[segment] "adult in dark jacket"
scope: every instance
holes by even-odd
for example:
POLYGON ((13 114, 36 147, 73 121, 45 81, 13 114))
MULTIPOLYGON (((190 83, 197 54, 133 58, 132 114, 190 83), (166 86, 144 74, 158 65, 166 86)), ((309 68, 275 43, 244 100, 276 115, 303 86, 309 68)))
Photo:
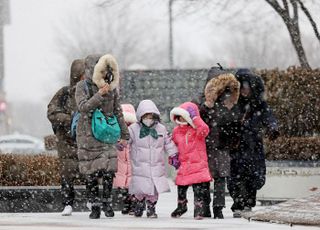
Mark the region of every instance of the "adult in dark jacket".
POLYGON ((89 201, 92 205, 92 211, 89 217, 93 219, 100 218, 101 210, 101 205, 107 217, 113 217, 114 213, 111 206, 111 193, 114 175, 117 169, 117 152, 114 145, 110 144, 106 144, 99 141, 93 136, 91 125, 92 115, 95 109, 99 108, 105 116, 116 116, 121 130, 121 137, 120 144, 126 145, 126 140, 129 140, 129 132, 124 120, 121 107, 119 101, 118 87, 120 79, 118 67, 117 63, 113 56, 109 55, 89 55, 85 60, 85 80, 78 82, 76 89, 76 100, 80 116, 77 128, 77 139, 79 164, 80 172, 86 175, 87 181, 87 189, 89 201), (99 190, 98 181, 102 177, 103 186, 102 201, 99 195, 99 190))
MULTIPOLYGON (((213 207, 214 218, 218 218, 223 219, 223 215, 222 210, 225 206, 225 189, 226 179, 230 174, 230 158, 229 154, 230 148, 234 145, 233 140, 235 140, 236 130, 239 119, 236 105, 239 95, 240 84, 239 83, 233 74, 217 67, 214 67, 210 69, 203 94, 198 101, 198 105, 200 109, 200 113, 202 118, 209 127, 210 132, 206 139, 206 146, 210 171, 214 179, 214 184, 213 207)), ((210 188, 208 188, 205 203, 205 217, 211 217, 210 210, 210 188)))
POLYGON ((62 197, 64 208, 62 215, 71 215, 72 211, 72 207, 75 195, 74 190, 74 180, 79 177, 77 149, 76 141, 72 139, 70 131, 71 125, 71 119, 72 115, 77 109, 74 95, 77 82, 84 76, 84 60, 74 60, 71 66, 70 84, 61 88, 54 96, 48 105, 47 116, 51 123, 58 140, 57 147, 60 165, 61 187, 62 197))
POLYGON ((241 69, 237 71, 236 76, 241 84, 240 95, 238 103, 238 107, 242 116, 241 121, 240 143, 237 148, 232 149, 230 154, 231 158, 231 173, 228 182, 228 189, 234 202, 231 208, 234 213, 234 217, 240 217, 243 210, 250 211, 256 204, 256 196, 257 190, 261 189, 265 182, 266 167, 265 162, 265 157, 263 145, 263 129, 266 128, 266 132, 270 139, 273 140, 277 138, 279 134, 276 120, 273 115, 265 100, 263 99, 264 87, 262 79, 247 69, 241 69))

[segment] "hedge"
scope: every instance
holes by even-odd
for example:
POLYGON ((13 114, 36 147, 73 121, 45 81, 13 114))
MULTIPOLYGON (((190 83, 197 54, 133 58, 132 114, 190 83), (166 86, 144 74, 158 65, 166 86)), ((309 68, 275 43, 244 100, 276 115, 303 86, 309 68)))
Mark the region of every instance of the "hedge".
POLYGON ((320 160, 320 137, 280 137, 276 140, 271 142, 267 139, 264 140, 265 151, 267 160, 312 160, 317 161, 315 160, 320 160))
POLYGON ((285 136, 295 137, 300 136, 312 136, 320 134, 320 69, 310 70, 295 67, 291 67, 284 71, 274 70, 262 70, 257 72, 262 76, 265 83, 266 93, 266 98, 276 117, 279 123, 281 134, 285 136))
POLYGON ((59 161, 57 156, 47 155, 28 155, 6 154, 0 154, 0 186, 43 186, 58 185, 60 184, 59 167, 59 161))

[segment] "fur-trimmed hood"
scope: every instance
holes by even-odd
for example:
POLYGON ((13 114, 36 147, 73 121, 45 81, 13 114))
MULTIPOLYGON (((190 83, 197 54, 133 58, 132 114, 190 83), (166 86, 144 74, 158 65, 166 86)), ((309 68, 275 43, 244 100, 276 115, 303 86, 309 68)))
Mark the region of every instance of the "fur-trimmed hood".
POLYGON ((70 86, 71 88, 75 87, 77 83, 81 80, 81 78, 83 75, 85 71, 85 63, 83 59, 77 59, 72 62, 70 72, 70 86))
POLYGON ((120 78, 119 70, 117 61, 116 60, 112 55, 108 54, 106 54, 100 58, 96 65, 95 65, 93 74, 92 81, 96 84, 98 88, 102 88, 107 83, 105 80, 106 77, 108 72, 108 68, 110 68, 110 72, 111 70, 113 76, 112 80, 110 84, 110 89, 113 90, 117 88, 119 84, 120 78))
POLYGON ((121 106, 123 113, 124 119, 126 123, 132 124, 136 122, 137 122, 137 120, 135 110, 133 106, 134 105, 128 104, 121 104, 121 106))
POLYGON ((187 122, 189 124, 194 128, 196 127, 192 120, 188 111, 187 112, 187 108, 192 107, 196 112, 196 116, 200 116, 200 113, 197 105, 191 102, 186 102, 177 107, 173 108, 170 112, 170 117, 171 121, 177 124, 176 119, 177 116, 180 116, 184 118, 187 122))
POLYGON ((230 73, 223 73, 218 76, 213 78, 207 82, 204 93, 206 102, 211 102, 209 103, 214 104, 221 95, 228 89, 230 93, 230 95, 228 103, 232 104, 232 105, 236 104, 239 98, 240 92, 240 84, 234 75, 230 73))

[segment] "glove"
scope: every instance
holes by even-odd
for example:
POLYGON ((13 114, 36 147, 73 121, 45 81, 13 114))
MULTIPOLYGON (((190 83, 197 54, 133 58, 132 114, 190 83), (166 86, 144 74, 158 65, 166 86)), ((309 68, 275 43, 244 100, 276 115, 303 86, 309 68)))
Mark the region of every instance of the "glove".
POLYGON ((274 130, 271 130, 268 136, 269 136, 269 140, 274 141, 275 140, 280 136, 280 132, 278 130, 272 129, 274 130))
POLYGON ((188 111, 188 112, 191 118, 192 119, 197 116, 197 112, 196 109, 192 108, 194 107, 189 106, 189 108, 188 106, 186 110, 188 111))
POLYGON ((117 143, 115 146, 118 151, 123 151, 125 147, 122 143, 117 143))
POLYGON ((169 164, 173 166, 176 170, 180 167, 180 162, 178 158, 178 154, 176 154, 174 155, 169 157, 168 162, 169 164))

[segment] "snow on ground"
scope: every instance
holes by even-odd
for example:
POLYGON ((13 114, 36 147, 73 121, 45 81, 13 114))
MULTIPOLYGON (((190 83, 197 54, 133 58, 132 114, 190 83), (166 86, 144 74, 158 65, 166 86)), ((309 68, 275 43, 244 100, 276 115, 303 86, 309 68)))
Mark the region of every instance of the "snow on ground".
MULTIPOLYGON (((265 223, 266 222, 249 222, 245 219, 236 219, 232 218, 232 213, 230 209, 232 202, 231 198, 227 196, 227 207, 224 211, 225 216, 225 220, 216 220, 212 218, 208 219, 198 220, 193 220, 193 195, 191 186, 188 193, 189 202, 188 206, 189 210, 184 216, 178 219, 174 219, 170 217, 170 213, 176 208, 176 188, 172 185, 172 189, 171 193, 160 194, 160 198, 157 207, 158 219, 147 219, 145 215, 141 218, 137 218, 123 215, 119 212, 116 213, 114 218, 106 218, 102 212, 101 219, 95 220, 88 219, 89 212, 77 212, 69 217, 64 217, 59 214, 61 213, 0 213, 0 230, 6 229, 23 230, 39 229, 43 230, 56 229, 67 229, 80 230, 89 229, 93 230, 104 229, 104 230, 111 229, 119 230, 117 229, 168 229, 172 230, 189 229, 213 229, 217 230, 221 229, 226 230, 245 229, 254 230, 258 229, 279 230, 291 229, 296 230, 315 229, 315 227, 302 226, 294 225, 292 229, 289 225, 265 223)), ((263 207, 258 207, 255 209, 260 209, 263 207)))

